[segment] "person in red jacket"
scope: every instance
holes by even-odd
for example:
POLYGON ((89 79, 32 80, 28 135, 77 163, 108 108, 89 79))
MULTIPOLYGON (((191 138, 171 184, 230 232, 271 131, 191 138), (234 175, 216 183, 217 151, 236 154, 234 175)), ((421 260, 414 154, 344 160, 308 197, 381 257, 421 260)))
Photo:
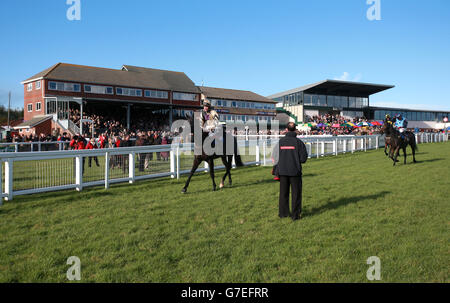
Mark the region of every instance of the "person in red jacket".
MULTIPOLYGON (((74 136, 74 138, 71 142, 70 145, 72 149, 79 150, 84 150, 86 146, 85 144, 85 140, 81 135, 79 136, 74 136)), ((84 175, 85 157, 82 157, 82 174, 84 175)), ((75 159, 74 157, 74 173, 75 171, 75 159)))
POLYGON ((101 134, 99 138, 99 143, 100 149, 102 149, 106 148, 107 140, 106 136, 104 135, 106 134, 101 134))
MULTIPOLYGON (((85 149, 90 150, 96 149, 98 148, 94 138, 91 138, 85 149)), ((98 168, 100 166, 98 161, 98 157, 96 155, 95 157, 89 157, 88 166, 91 167, 92 159, 93 158, 98 168)))
POLYGON ((73 150, 77 149, 77 143, 79 136, 77 135, 73 137, 69 144, 71 150, 73 150))
POLYGON ((82 150, 86 149, 86 143, 84 138, 80 136, 77 141, 76 149, 78 150, 82 150))

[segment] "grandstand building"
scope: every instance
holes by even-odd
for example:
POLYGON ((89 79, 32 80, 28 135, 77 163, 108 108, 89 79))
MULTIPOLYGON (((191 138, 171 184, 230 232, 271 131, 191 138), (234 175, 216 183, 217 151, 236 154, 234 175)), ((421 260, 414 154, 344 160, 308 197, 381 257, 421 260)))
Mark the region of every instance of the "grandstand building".
POLYGON ((220 114, 221 121, 271 121, 276 115, 275 101, 248 91, 196 86, 185 73, 125 65, 120 69, 112 69, 59 63, 21 82, 24 86, 24 124, 20 127, 24 134, 34 133, 38 134, 45 129, 44 133, 48 134, 49 130, 57 128, 63 131, 69 131, 74 134, 83 132, 83 126, 87 127, 94 122, 82 117, 88 108, 90 112, 103 113, 114 111, 126 116, 126 125, 129 130, 133 120, 134 113, 156 113, 166 115, 169 126, 176 118, 184 118, 186 113, 201 109, 201 103, 203 99, 209 99, 220 114), (82 118, 77 124, 71 120, 71 112, 74 108, 78 110, 82 118), (39 121, 45 122, 45 127, 39 126, 39 121), (50 128, 48 117, 52 117, 50 128))
POLYGON ((202 94, 202 99, 208 99, 220 116, 220 120, 224 122, 229 121, 240 121, 244 122, 251 121, 260 122, 265 121, 269 124, 276 116, 276 102, 272 100, 257 94, 250 91, 237 90, 199 86, 199 88, 202 94))
POLYGON ((280 113, 284 113, 297 122, 301 122, 305 121, 306 116, 320 116, 326 114, 337 114, 347 118, 364 117, 371 120, 383 120, 386 114, 393 116, 400 113, 410 121, 408 127, 429 128, 441 128, 441 123, 444 117, 448 117, 450 113, 443 111, 433 111, 395 108, 375 107, 370 107, 370 96, 395 87, 391 85, 373 84, 334 80, 325 80, 320 82, 293 89, 275 94, 267 97, 277 102, 277 108, 280 113))
MULTIPOLYGON (((167 112, 170 120, 179 110, 191 110, 200 108, 200 90, 184 73, 125 65, 120 69, 111 69, 59 63, 21 82, 24 86, 24 120, 28 121, 40 117, 49 115, 53 116, 54 127, 70 130, 73 133, 83 132, 70 122, 69 108, 77 107, 83 114, 83 107, 97 107, 101 110, 106 110, 119 105, 125 113, 128 129, 132 118, 131 111, 132 107, 136 111, 146 110, 167 112)), ((81 128, 84 123, 80 123, 81 128)), ((91 121, 82 121, 88 123, 91 121)))

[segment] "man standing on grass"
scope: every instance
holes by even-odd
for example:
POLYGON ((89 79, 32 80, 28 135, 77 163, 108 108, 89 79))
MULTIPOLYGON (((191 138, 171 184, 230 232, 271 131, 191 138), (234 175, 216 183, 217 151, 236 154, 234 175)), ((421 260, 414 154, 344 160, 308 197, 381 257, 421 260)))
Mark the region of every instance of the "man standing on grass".
POLYGON ((273 155, 275 163, 278 167, 278 172, 280 180, 279 213, 279 218, 291 217, 293 221, 301 219, 302 195, 302 166, 301 164, 306 162, 308 158, 308 155, 305 144, 301 140, 297 138, 296 127, 295 123, 289 122, 287 128, 287 132, 285 137, 281 138, 279 142, 274 148, 273 155), (292 190, 292 213, 289 209, 289 199, 290 187, 292 190))

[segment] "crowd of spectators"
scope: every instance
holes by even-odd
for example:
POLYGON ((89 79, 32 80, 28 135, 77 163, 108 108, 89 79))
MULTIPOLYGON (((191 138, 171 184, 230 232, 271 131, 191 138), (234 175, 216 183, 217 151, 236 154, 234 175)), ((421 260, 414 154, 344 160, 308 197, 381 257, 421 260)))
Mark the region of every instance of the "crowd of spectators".
MULTIPOLYGON (((92 131, 99 133, 117 134, 127 127, 126 115, 124 115, 124 108, 117 107, 113 107, 106 110, 100 110, 96 109, 92 110, 87 109, 83 114, 83 120, 92 122, 83 122, 83 128, 85 134, 92 135, 92 131), (107 112, 107 114, 97 114, 101 112, 107 112)), ((133 109, 130 129, 135 132, 142 131, 169 131, 170 129, 168 113, 155 113, 151 111, 133 109)), ((81 118, 81 113, 79 109, 70 109, 70 119, 74 124, 79 125, 81 118)))

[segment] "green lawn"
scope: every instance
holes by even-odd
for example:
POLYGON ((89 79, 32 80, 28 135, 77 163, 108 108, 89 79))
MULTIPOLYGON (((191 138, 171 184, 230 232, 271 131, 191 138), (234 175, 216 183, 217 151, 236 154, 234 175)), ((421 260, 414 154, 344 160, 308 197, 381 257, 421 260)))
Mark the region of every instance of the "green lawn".
MULTIPOLYGON (((180 194, 186 175, 180 180, 164 179, 144 181, 131 185, 113 185, 108 191, 100 187, 86 189, 82 192, 68 191, 28 196, 19 196, 0 207, 0 282, 66 282, 67 257, 78 256, 81 260, 81 277, 83 282, 366 282, 367 257, 378 256, 381 260, 381 282, 449 282, 450 257, 449 252, 450 143, 419 144, 418 163, 412 165, 412 158, 408 156, 408 164, 394 167, 380 150, 310 160, 304 165, 303 220, 293 222, 289 219, 278 219, 278 183, 271 180, 270 167, 252 167, 233 170, 233 187, 211 193, 211 182, 208 174, 201 173, 193 179, 187 195, 180 194)), ((223 171, 216 173, 217 184, 223 171)))

